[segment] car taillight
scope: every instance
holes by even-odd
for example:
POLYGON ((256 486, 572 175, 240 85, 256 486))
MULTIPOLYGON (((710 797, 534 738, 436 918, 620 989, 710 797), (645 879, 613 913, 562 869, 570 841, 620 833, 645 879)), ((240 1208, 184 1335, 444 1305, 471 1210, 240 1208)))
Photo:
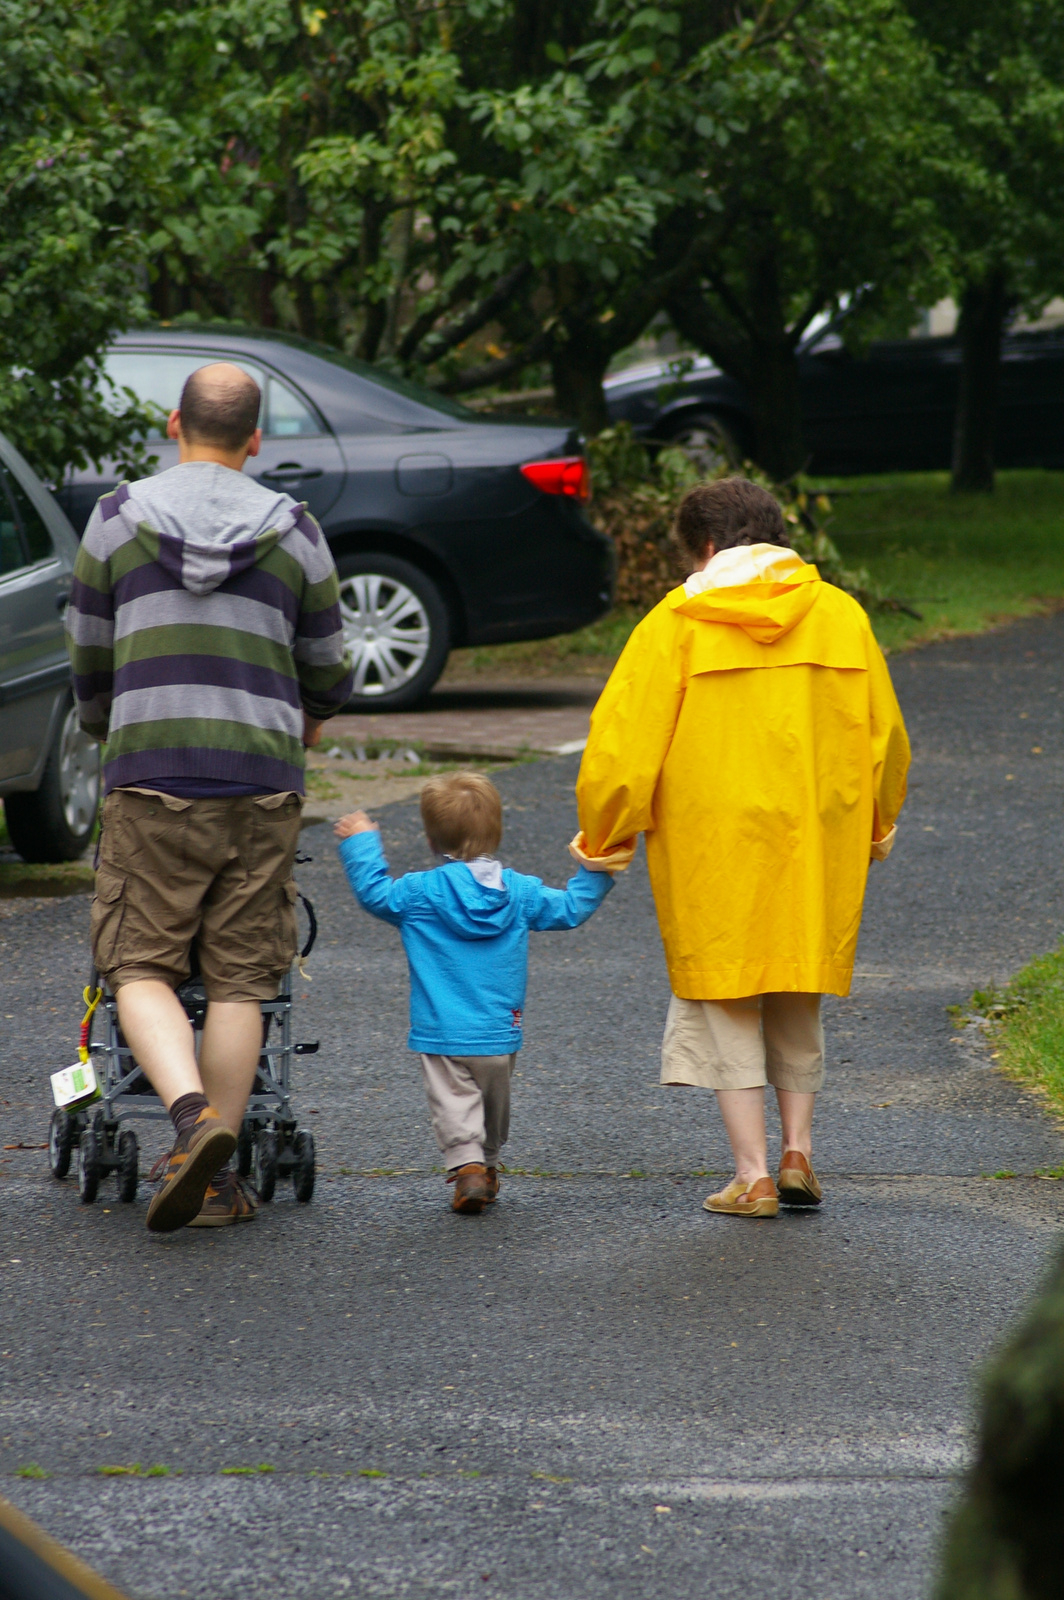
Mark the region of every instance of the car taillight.
POLYGON ((583 501, 589 499, 591 485, 589 468, 585 458, 578 456, 530 462, 520 466, 521 473, 536 487, 546 494, 564 495, 583 501))

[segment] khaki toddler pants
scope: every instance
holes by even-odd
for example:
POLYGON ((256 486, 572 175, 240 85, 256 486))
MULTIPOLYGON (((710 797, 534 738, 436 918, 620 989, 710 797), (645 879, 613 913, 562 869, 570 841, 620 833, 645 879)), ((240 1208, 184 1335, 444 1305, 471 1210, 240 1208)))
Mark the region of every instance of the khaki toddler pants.
POLYGON ((778 1090, 807 1093, 820 1091, 824 1080, 824 1040, 820 1014, 820 994, 778 992, 736 999, 704 1001, 671 997, 662 1047, 661 1082, 666 1085, 687 1085, 716 1090, 764 1087, 768 1083, 778 1090))
POLYGON ((434 1135, 449 1172, 469 1163, 497 1166, 500 1148, 508 1139, 511 1079, 517 1055, 479 1056, 421 1055, 420 1059, 434 1135))

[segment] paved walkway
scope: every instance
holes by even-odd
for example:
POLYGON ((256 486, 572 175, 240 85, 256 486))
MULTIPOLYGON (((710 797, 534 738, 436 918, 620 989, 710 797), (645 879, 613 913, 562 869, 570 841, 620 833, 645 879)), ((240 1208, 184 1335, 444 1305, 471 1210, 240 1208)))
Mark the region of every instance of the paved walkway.
MULTIPOLYGON (((1064 1192, 1034 1174, 1064 1161, 1058 1128, 951 1025, 946 1007, 1057 942, 1064 904, 1059 825, 1064 778, 1064 617, 925 650, 893 664, 917 748, 911 801, 893 860, 873 874, 853 995, 828 1007, 830 1074, 818 1117, 824 1210, 758 1225, 705 1215, 700 1203, 728 1156, 710 1097, 658 1087, 656 1058, 667 988, 642 861, 584 930, 534 940, 527 1043, 519 1064, 509 1176, 496 1210, 476 1220, 450 1216, 404 1031, 405 973, 395 932, 364 918, 348 898, 324 828, 303 835, 316 859, 300 873, 317 904, 323 936, 300 994, 301 1030, 323 1049, 300 1064, 299 1109, 318 1137, 323 1176, 310 1208, 283 1194, 251 1228, 153 1240, 142 1229, 145 1194, 128 1210, 106 1195, 89 1211, 47 1176, 41 1151, 6 1150, 0 1168, 5 1234, 0 1287, 0 1490, 141 1600, 291 1600, 291 1596, 483 1600, 728 1600, 747 1592, 782 1600, 913 1600, 927 1593, 936 1537, 967 1449, 971 1372, 1032 1289, 1059 1231, 1064 1192), (103 1474, 136 1463, 169 1468, 168 1476, 103 1474), (51 1477, 15 1477, 31 1461, 51 1477)), ((43 1139, 47 1072, 71 1056, 88 907, 77 901, 12 902, 0 927, 6 1036, 0 1091, 4 1145, 43 1139)), ((558 883, 566 873, 576 757, 517 767, 503 775, 509 859, 558 883)), ((413 804, 385 812, 385 841, 397 869, 425 863, 413 804)))
POLYGON ((382 806, 417 795, 426 778, 415 770, 418 757, 430 762, 460 762, 489 769, 498 764, 535 755, 562 755, 580 752, 586 742, 590 713, 603 687, 600 679, 578 678, 487 680, 443 684, 432 693, 427 704, 416 711, 378 715, 341 716, 330 720, 318 750, 310 753, 307 764, 320 776, 309 785, 303 823, 330 820, 356 808, 367 808, 375 814, 382 806))
POLYGON ((487 679, 437 686, 423 708, 403 713, 335 717, 329 725, 330 731, 367 746, 374 742, 419 744, 429 755, 515 755, 520 753, 569 754, 582 748, 587 736, 589 716, 603 685, 599 680, 584 678, 542 678, 506 680, 487 679))

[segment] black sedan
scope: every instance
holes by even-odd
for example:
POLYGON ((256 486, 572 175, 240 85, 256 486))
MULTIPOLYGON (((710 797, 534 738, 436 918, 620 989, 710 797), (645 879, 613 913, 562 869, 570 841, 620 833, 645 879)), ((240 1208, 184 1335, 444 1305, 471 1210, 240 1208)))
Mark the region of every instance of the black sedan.
MULTIPOLYGON (((865 355, 850 354, 834 331, 809 339, 798 355, 803 420, 809 471, 823 475, 949 469, 960 368, 960 349, 955 339, 940 336, 874 343, 865 355)), ((619 372, 606 380, 607 405, 613 421, 628 420, 636 433, 649 439, 676 442, 700 454, 740 460, 753 454, 753 433, 748 400, 742 385, 722 373, 706 358, 698 358, 687 372, 663 362, 619 372)), ((1064 468, 1064 331, 1012 333, 1003 341, 997 464, 1002 467, 1064 468)))
MULTIPOLYGON (((615 558, 611 542, 582 515, 590 484, 579 434, 566 423, 486 420, 455 402, 306 340, 215 326, 143 330, 119 337, 106 358, 113 383, 168 412, 177 405, 184 381, 197 366, 224 358, 249 371, 263 390, 263 448, 247 469, 262 481, 307 502, 326 533, 339 568, 345 629, 356 664, 354 710, 402 709, 422 700, 440 675, 451 647, 540 638, 574 630, 598 618, 611 605, 615 558)), ((99 495, 114 485, 114 476, 73 472, 58 496, 80 534, 99 495)), ((161 470, 177 462, 177 446, 160 435, 150 446, 161 470)))

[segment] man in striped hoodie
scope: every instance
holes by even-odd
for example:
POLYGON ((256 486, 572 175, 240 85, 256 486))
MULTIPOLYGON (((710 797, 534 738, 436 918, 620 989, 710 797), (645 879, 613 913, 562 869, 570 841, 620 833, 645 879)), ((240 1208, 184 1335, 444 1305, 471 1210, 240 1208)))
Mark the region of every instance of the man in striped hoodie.
POLYGON ((321 722, 341 709, 351 694, 351 664, 344 650, 335 564, 319 527, 303 506, 241 473, 260 445, 258 385, 238 367, 218 362, 192 373, 167 428, 179 445, 179 465, 103 496, 90 519, 76 562, 67 625, 79 718, 85 731, 105 744, 105 798, 91 926, 94 961, 116 995, 121 1026, 135 1058, 170 1111, 176 1136, 161 1187, 148 1208, 150 1230, 223 1225, 253 1217, 256 1199, 228 1165, 254 1080, 261 1044, 261 1000, 272 998, 296 951, 294 859, 299 834, 305 746, 317 742, 321 722), (174 991, 188 976, 194 939, 209 1003, 198 1061, 186 1015, 174 991))

